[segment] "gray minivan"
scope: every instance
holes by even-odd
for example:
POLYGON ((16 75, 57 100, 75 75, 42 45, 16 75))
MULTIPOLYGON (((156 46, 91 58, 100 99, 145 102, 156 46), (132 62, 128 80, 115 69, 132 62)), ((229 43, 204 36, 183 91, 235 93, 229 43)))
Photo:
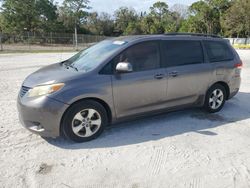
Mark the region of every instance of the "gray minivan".
POLYGON ((143 116, 164 111, 171 111, 191 107, 202 107, 212 114, 221 110, 225 102, 236 94, 239 90, 241 80, 240 76, 242 63, 237 53, 231 46, 228 41, 216 36, 208 35, 184 33, 185 34, 171 33, 172 34, 156 35, 130 36, 108 39, 78 53, 68 60, 45 67, 28 76, 23 83, 18 98, 18 108, 21 122, 27 129, 44 137, 56 137, 63 135, 76 142, 82 142, 91 140, 99 136, 107 125, 133 117, 143 116))

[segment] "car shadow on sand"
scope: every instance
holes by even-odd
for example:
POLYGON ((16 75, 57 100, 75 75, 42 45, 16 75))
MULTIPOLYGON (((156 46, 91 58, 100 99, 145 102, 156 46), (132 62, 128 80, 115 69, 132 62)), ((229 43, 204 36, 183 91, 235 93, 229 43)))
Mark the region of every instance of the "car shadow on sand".
MULTIPOLYGON (((62 138, 52 139, 46 139, 46 141, 55 146, 66 149, 87 149, 96 148, 117 147, 126 145, 137 144, 162 139, 192 132, 206 136, 218 136, 218 134, 214 128, 250 118, 250 93, 239 92, 235 97, 228 101, 226 103, 223 109, 219 113, 211 114, 205 112, 200 109, 190 109, 176 112, 166 113, 124 123, 117 124, 110 127, 98 138, 89 142, 81 143, 74 143, 62 138)), ((233 124, 233 126, 237 126, 237 124, 233 124)))

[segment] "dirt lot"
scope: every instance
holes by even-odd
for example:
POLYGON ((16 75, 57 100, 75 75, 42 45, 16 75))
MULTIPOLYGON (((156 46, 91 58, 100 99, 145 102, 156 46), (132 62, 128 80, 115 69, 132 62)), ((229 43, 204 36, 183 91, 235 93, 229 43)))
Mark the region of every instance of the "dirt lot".
POLYGON ((88 143, 76 144, 60 139, 51 139, 45 140, 27 131, 20 125, 16 108, 16 98, 23 79, 40 67, 69 57, 72 54, 14 54, 0 55, 0 187, 86 187, 93 188, 114 187, 135 188, 146 187, 163 188, 167 187, 212 188, 239 188, 250 188, 250 51, 239 51, 244 63, 242 87, 238 95, 226 103, 225 108, 219 113, 211 115, 205 113, 198 109, 193 109, 156 116, 121 124, 108 130, 98 139, 88 143))

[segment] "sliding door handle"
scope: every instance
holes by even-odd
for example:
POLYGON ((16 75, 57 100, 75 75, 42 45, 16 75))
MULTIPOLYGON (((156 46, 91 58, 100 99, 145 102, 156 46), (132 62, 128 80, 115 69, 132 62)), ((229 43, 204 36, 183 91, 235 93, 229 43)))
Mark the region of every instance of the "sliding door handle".
POLYGON ((164 77, 164 75, 162 74, 157 74, 153 77, 156 79, 163 79, 164 77))

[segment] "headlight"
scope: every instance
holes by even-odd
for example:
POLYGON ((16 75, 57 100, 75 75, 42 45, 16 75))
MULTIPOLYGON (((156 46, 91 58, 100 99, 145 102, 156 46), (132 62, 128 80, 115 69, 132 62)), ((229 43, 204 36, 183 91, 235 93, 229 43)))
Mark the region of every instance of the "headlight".
POLYGON ((59 83, 57 84, 45 85, 37 86, 32 89, 30 89, 28 93, 28 97, 33 97, 49 94, 53 93, 61 89, 64 85, 64 83, 59 83))

